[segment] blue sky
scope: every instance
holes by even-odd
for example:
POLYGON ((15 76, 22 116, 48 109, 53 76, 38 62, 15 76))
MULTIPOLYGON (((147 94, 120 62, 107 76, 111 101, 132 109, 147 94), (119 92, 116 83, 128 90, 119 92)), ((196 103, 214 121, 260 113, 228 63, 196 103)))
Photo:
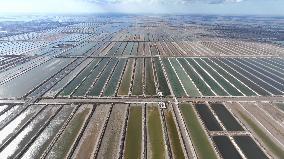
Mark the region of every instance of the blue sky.
POLYGON ((178 13, 181 14, 185 13, 204 14, 223 14, 236 15, 241 14, 264 15, 284 15, 284 0, 0 0, 0 12, 9 13, 21 12, 27 13, 27 12, 60 13, 108 13, 112 12, 127 13, 170 13, 174 14, 178 13))

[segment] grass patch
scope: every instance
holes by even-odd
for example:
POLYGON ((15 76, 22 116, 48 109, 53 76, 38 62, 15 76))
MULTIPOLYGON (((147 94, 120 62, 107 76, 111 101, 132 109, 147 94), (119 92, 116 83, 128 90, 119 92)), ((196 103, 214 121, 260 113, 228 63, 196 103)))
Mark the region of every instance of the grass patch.
POLYGON ((123 76, 120 87, 119 88, 118 95, 127 96, 129 91, 131 81, 132 73, 134 59, 129 59, 127 63, 126 69, 123 76))
POLYGON ((195 59, 197 63, 199 63, 200 66, 204 68, 207 72, 211 74, 211 76, 215 78, 215 80, 219 82, 219 84, 223 86, 224 90, 225 88, 226 90, 230 95, 235 96, 243 96, 240 92, 224 79, 225 77, 224 78, 216 72, 203 61, 200 59, 195 59))
POLYGON ((158 58, 154 58, 155 67, 156 69, 157 75, 159 86, 159 90, 162 91, 164 96, 172 95, 171 94, 171 93, 168 87, 168 84, 165 77, 164 73, 162 69, 162 67, 158 58))
POLYGON ((183 151, 181 146, 182 144, 179 139, 177 128, 175 123, 174 120, 172 113, 168 110, 167 112, 166 110, 165 117, 167 125, 167 129, 169 134, 169 137, 174 158, 178 159, 182 159, 185 158, 183 151))
POLYGON ((167 75, 168 79, 169 77, 169 81, 172 87, 174 93, 176 97, 186 96, 186 94, 183 89, 180 83, 178 78, 175 73, 175 72, 171 66, 169 60, 167 58, 163 58, 162 60, 165 67, 165 68, 167 75))
POLYGON ((162 125, 161 126, 160 114, 157 106, 149 106, 148 109, 147 114, 148 112, 148 131, 150 143, 151 152, 151 158, 156 159, 164 159, 165 157, 165 149, 164 145, 165 145, 163 138, 162 125))
POLYGON ((180 108, 186 123, 186 125, 190 133, 191 138, 198 156, 201 159, 217 159, 216 153, 215 152, 205 133, 205 132, 200 124, 191 104, 188 104, 184 103, 180 105, 180 108))
POLYGON ((145 93, 147 95, 156 95, 156 89, 154 81, 155 81, 154 78, 154 76, 153 71, 151 58, 145 58, 145 68, 146 74, 145 72, 146 77, 146 81, 145 84, 146 82, 145 93))
POLYGON ((202 94, 202 95, 207 96, 215 96, 213 92, 211 90, 199 76, 186 61, 185 58, 180 58, 178 59, 180 63, 185 70, 187 74, 191 77, 192 80, 199 89, 202 94))
POLYGON ((240 73, 226 65, 220 61, 216 58, 213 58, 211 59, 213 63, 217 64, 228 72, 236 78, 243 82, 245 84, 249 87, 256 92, 261 95, 267 96, 270 95, 270 94, 251 81, 249 79, 245 78, 246 77, 240 74, 240 73))
POLYGON ((190 64, 191 66, 195 68, 195 69, 199 74, 199 75, 203 77, 203 78, 216 94, 223 96, 228 96, 228 94, 217 84, 218 83, 214 81, 213 78, 211 78, 203 68, 202 69, 195 60, 191 58, 187 58, 187 60, 190 64))
POLYGON ((188 76, 187 74, 182 68, 178 62, 177 59, 173 58, 169 60, 171 61, 171 62, 176 71, 176 72, 180 79, 184 87, 187 92, 188 95, 191 96, 200 96, 200 93, 199 92, 191 80, 188 76))
POLYGON ((224 77, 238 88, 243 93, 248 96, 254 96, 256 95, 253 91, 248 88, 243 84, 239 81, 234 78, 236 77, 234 77, 222 69, 221 68, 221 67, 217 65, 207 58, 204 58, 206 59, 202 59, 207 63, 213 68, 221 75, 224 77))
POLYGON ((143 68, 143 58, 137 58, 136 61, 135 75, 134 80, 132 95, 142 95, 143 93, 143 85, 142 78, 143 70, 142 72, 143 68))
POLYGON ((106 87, 104 91, 103 96, 114 96, 117 88, 117 85, 120 79, 123 72, 123 69, 126 63, 126 59, 120 59, 119 62, 116 67, 106 87))
POLYGON ((126 140, 125 153, 125 157, 126 159, 130 159, 141 158, 141 153, 142 129, 142 107, 138 106, 134 106, 130 108, 130 114, 128 122, 127 133, 126 140))

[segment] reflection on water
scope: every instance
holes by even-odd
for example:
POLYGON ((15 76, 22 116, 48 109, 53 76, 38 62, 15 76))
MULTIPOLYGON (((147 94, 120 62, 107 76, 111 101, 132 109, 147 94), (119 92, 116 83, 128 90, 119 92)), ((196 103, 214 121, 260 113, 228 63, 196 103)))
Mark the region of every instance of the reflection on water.
MULTIPOLYGON (((2 124, 4 121, 6 119, 15 111, 20 107, 18 106, 19 105, 15 106, 10 109, 0 116, 0 123, 2 124)), ((1 88, 0 90, 1 92, 1 88)))
POLYGON ((36 112, 41 108, 42 108, 41 106, 38 106, 34 107, 30 107, 25 111, 22 113, 17 117, 9 124, 0 131, 0 144, 3 144, 3 141, 7 140, 7 137, 11 137, 13 133, 14 133, 19 130, 22 125, 28 120, 30 115, 35 113, 36 112))
POLYGON ((5 110, 8 106, 9 105, 1 105, 0 108, 0 113, 5 110))
POLYGON ((46 128, 37 139, 29 148, 23 156, 22 158, 28 159, 33 158, 39 158, 42 153, 52 140, 61 127, 63 123, 64 123, 71 113, 73 109, 73 107, 67 106, 63 108, 56 116, 46 128))
POLYGON ((53 75, 58 71, 63 68, 73 60, 71 59, 53 59, 29 71, 7 83, 3 85, 0 85, 0 97, 6 98, 21 97, 23 96, 34 88, 42 82, 47 79, 53 75))
POLYGON ((20 148, 24 148, 26 144, 30 139, 30 138, 37 132, 33 130, 37 130, 46 122, 47 122, 49 117, 54 113, 57 108, 55 107, 51 108, 49 107, 41 112, 23 131, 16 136, 13 140, 0 154, 0 158, 6 158, 11 157, 17 153, 22 149, 20 148))

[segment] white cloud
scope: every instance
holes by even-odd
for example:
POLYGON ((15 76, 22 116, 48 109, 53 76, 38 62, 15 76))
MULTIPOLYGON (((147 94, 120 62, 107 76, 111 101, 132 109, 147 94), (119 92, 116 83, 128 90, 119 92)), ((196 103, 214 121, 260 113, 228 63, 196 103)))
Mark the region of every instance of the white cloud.
POLYGON ((98 13, 106 12, 107 13, 111 12, 132 13, 188 13, 223 14, 246 14, 263 13, 284 14, 283 12, 284 0, 0 0, 1 2, 0 8, 0 12, 9 12, 13 13, 18 12, 35 12, 68 13, 83 13, 87 12, 98 13))
POLYGON ((94 3, 107 3, 111 4, 124 3, 140 3, 157 4, 168 4, 173 3, 178 4, 178 3, 182 4, 189 3, 206 3, 210 4, 217 3, 236 3, 244 1, 245 0, 84 0, 86 1, 94 3))
POLYGON ((232 2, 237 3, 245 1, 243 0, 224 0, 227 2, 232 2))
POLYGON ((0 0, 1 2, 0 8, 0 12, 51 12, 56 13, 61 12, 59 13, 72 12, 106 12, 110 11, 127 12, 135 12, 135 10, 142 12, 168 12, 170 9, 175 10, 173 9, 179 10, 179 8, 183 8, 189 5, 197 3, 211 4, 226 3, 230 3, 241 2, 245 0, 0 0))
POLYGON ((90 6, 87 2, 79 0, 1 0, 0 11, 1 12, 13 12, 11 13, 18 12, 47 12, 58 13, 79 12, 88 12, 98 10, 99 12, 100 8, 99 6, 90 6))

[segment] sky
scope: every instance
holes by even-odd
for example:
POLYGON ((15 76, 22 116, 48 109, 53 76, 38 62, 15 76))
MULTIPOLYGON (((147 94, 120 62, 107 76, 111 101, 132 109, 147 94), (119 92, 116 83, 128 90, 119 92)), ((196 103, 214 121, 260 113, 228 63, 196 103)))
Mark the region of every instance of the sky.
POLYGON ((137 14, 141 13, 154 14, 210 14, 235 15, 284 15, 283 7, 284 5, 284 0, 0 0, 0 12, 5 13, 133 13, 137 14))

